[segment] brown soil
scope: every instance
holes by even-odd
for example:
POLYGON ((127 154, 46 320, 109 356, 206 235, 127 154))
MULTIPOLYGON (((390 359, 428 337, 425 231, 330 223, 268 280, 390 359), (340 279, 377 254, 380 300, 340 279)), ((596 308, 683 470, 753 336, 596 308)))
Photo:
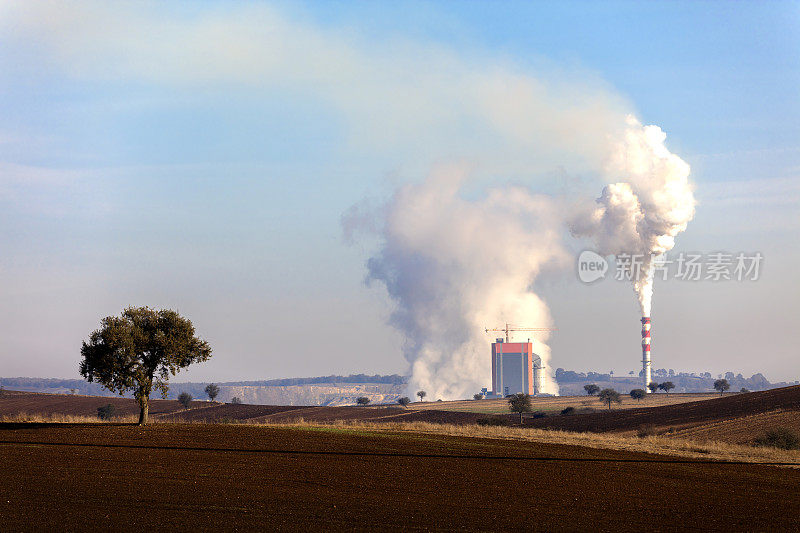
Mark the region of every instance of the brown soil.
MULTIPOLYGON (((633 435, 641 427, 652 426, 655 432, 700 440, 717 440, 734 443, 748 443, 768 430, 780 426, 800 431, 800 385, 780 389, 742 394, 729 394, 709 400, 624 410, 603 410, 592 413, 565 416, 553 415, 542 418, 533 418, 527 415, 524 426, 583 432, 610 432, 633 435)), ((490 415, 485 413, 428 409, 421 410, 387 406, 361 407, 325 407, 279 406, 194 402, 191 409, 185 410, 174 400, 151 400, 151 414, 154 421, 175 422, 230 422, 234 421, 272 423, 292 422, 301 419, 314 422, 351 421, 378 422, 421 422, 460 424, 471 424, 490 415)), ((97 407, 111 403, 115 405, 117 415, 135 415, 139 413, 137 403, 130 399, 5 391, 0 401, 0 416, 11 416, 21 413, 47 415, 69 415, 96 416, 97 407)), ((502 415, 512 423, 517 421, 517 415, 502 415)))
MULTIPOLYGON (((428 409, 491 413, 504 413, 508 411, 508 401, 504 399, 484 399, 482 400, 469 400, 414 402, 408 405, 410 409, 419 410, 424 410, 428 409)), ((719 393, 659 393, 647 395, 643 400, 635 400, 626 394, 622 394, 622 403, 613 405, 615 409, 635 409, 645 407, 652 407, 712 399, 718 397, 719 393)), ((604 406, 596 396, 583 395, 577 396, 531 397, 533 410, 551 413, 557 413, 567 407, 573 407, 580 410, 601 410, 604 406)))
MULTIPOLYGON (((417 421, 461 424, 472 423, 488 415, 477 413, 409 410, 399 407, 324 407, 229 404, 195 401, 187 411, 175 400, 154 400, 150 400, 150 413, 154 421, 177 422, 228 422, 232 421, 288 423, 301 418, 310 421, 329 422, 337 420, 380 422, 413 422, 417 421)), ((116 416, 135 415, 139 413, 139 406, 133 399, 5 391, 0 401, 0 416, 12 416, 20 413, 46 415, 96 416, 98 407, 111 403, 116 407, 116 416)), ((508 414, 509 419, 515 418, 508 414)))
POLYGON ((160 417, 161 421, 184 422, 194 421, 213 422, 232 420, 237 420, 250 422, 277 423, 291 422, 300 419, 317 422, 348 421, 381 422, 412 422, 421 421, 435 423, 447 423, 460 424, 475 423, 477 419, 486 418, 485 414, 442 411, 420 411, 408 410, 398 407, 303 407, 243 405, 223 405, 205 409, 193 409, 160 417))
MULTIPOLYGON (((98 407, 113 404, 115 408, 115 414, 119 416, 132 415, 139 415, 140 409, 136 401, 128 398, 54 394, 13 391, 4 390, 0 399, 0 416, 15 415, 19 413, 49 415, 96 416, 98 407)), ((175 400, 168 400, 150 399, 149 411, 151 415, 175 412, 182 410, 182 406, 175 400)))
POLYGON ((777 410, 771 412, 709 422, 676 430, 671 434, 678 437, 700 441, 707 440, 719 441, 740 444, 746 444, 751 443, 756 439, 763 436, 769 431, 778 427, 790 429, 800 435, 800 410, 777 410))
MULTIPOLYGON (((526 420, 526 426, 548 429, 557 429, 584 432, 629 432, 648 425, 661 429, 673 428, 676 432, 701 426, 757 416, 763 418, 764 414, 779 411, 792 414, 787 416, 787 420, 797 421, 800 416, 800 385, 766 391, 726 395, 715 399, 649 408, 602 411, 594 413, 531 419, 526 420)), ((719 435, 723 436, 726 432, 721 431, 719 435)), ((714 432, 708 431, 709 436, 714 432)))
POLYGON ((445 436, 224 425, 186 425, 158 424, 153 426, 0 424, 0 462, 4 470, 0 486, 0 530, 102 530, 141 531, 146 529, 297 530, 415 530, 616 530, 620 529, 797 530, 800 526, 800 471, 760 465, 685 461, 643 454, 565 446, 445 436))

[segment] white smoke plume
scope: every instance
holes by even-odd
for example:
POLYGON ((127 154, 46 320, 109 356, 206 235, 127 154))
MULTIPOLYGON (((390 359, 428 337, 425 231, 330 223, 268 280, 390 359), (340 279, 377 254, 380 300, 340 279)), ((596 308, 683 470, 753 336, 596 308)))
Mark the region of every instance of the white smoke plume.
MULTIPOLYGON (((368 261, 368 280, 383 283, 396 306, 389 322, 405 336, 404 353, 411 366, 410 390, 425 390, 432 399, 467 398, 490 383, 489 352, 492 338, 483 330, 509 322, 547 328, 552 322, 547 306, 530 288, 536 277, 545 264, 569 262, 561 243, 563 227, 552 199, 534 195, 524 187, 494 188, 479 200, 466 200, 461 193, 467 170, 451 167, 437 170, 424 183, 402 186, 379 212, 381 250, 368 261)), ((546 373, 545 392, 557 394, 557 386, 550 370, 546 333, 534 338, 534 351, 542 357, 546 373)), ((353 215, 362 219, 363 212, 353 215)))
POLYGON ((622 254, 640 255, 643 261, 630 261, 627 269, 639 300, 642 316, 650 316, 652 303, 654 258, 674 248, 676 235, 685 230, 689 221, 693 218, 696 202, 688 179, 690 171, 689 165, 667 149, 664 143, 667 135, 656 125, 643 126, 634 117, 628 117, 624 138, 616 144, 605 170, 610 180, 615 181, 604 188, 595 208, 577 217, 572 224, 572 230, 575 235, 591 236, 597 244, 601 255, 622 254))

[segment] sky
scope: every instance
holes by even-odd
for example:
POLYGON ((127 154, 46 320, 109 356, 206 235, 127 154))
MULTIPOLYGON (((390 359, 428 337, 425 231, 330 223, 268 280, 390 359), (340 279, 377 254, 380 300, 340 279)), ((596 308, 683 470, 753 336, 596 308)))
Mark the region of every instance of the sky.
MULTIPOLYGON (((380 232, 349 230, 350 215, 364 206, 379 210, 400 186, 422 183, 440 165, 462 164, 469 177, 460 195, 479 200, 493 187, 514 185, 536 194, 592 199, 600 196, 605 138, 628 113, 665 131, 667 148, 689 164, 697 203, 695 217, 677 238, 674 253, 761 253, 764 259, 758 281, 656 281, 653 303, 653 367, 679 371, 763 373, 772 381, 800 379, 798 359, 800 282, 794 272, 800 262, 800 4, 793 2, 313 2, 73 3, 0 1, 0 331, 0 376, 78 377, 80 344, 102 319, 132 305, 174 308, 189 318, 215 351, 211 360, 181 372, 178 380, 219 381, 358 373, 408 373, 403 335, 388 323, 396 304, 380 283, 367 283, 367 262, 380 247, 380 232)), ((630 285, 609 278, 589 285, 579 282, 573 261, 536 278, 534 290, 546 303, 557 331, 550 339, 552 367, 625 373, 640 370, 639 308, 630 285)), ((575 255, 590 244, 566 235, 565 248, 575 255)))

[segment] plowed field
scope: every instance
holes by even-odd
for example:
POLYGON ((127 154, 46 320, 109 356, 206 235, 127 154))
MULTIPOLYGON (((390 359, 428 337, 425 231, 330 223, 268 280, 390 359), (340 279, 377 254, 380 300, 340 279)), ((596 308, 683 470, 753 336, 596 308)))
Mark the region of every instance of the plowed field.
MULTIPOLYGON (((758 392, 727 395, 715 399, 649 408, 620 410, 615 409, 594 413, 552 417, 526 420, 526 424, 532 427, 573 431, 612 432, 631 432, 645 425, 651 425, 661 429, 671 428, 678 433, 689 434, 691 428, 708 427, 708 436, 712 434, 711 428, 716 424, 729 424, 733 435, 735 425, 746 426, 752 421, 754 429, 768 420, 765 414, 781 411, 785 420, 792 428, 800 418, 800 385, 758 392)), ((733 442, 746 440, 746 432, 740 437, 734 435, 733 442)), ((722 440, 728 433, 728 429, 716 433, 722 440)))
POLYGON ((652 530, 800 530, 800 471, 769 466, 677 460, 661 456, 567 446, 433 435, 341 430, 274 428, 235 425, 159 424, 151 426, 6 424, 0 427, 0 530, 112 530, 117 531, 170 530, 416 530, 652 530))

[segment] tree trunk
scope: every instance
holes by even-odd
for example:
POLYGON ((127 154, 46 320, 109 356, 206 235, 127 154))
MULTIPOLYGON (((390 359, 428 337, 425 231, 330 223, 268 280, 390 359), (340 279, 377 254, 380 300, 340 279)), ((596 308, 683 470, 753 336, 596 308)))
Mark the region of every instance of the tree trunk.
POLYGON ((139 425, 142 426, 146 424, 148 420, 149 410, 149 405, 148 398, 143 398, 139 403, 141 408, 139 420, 139 425))

